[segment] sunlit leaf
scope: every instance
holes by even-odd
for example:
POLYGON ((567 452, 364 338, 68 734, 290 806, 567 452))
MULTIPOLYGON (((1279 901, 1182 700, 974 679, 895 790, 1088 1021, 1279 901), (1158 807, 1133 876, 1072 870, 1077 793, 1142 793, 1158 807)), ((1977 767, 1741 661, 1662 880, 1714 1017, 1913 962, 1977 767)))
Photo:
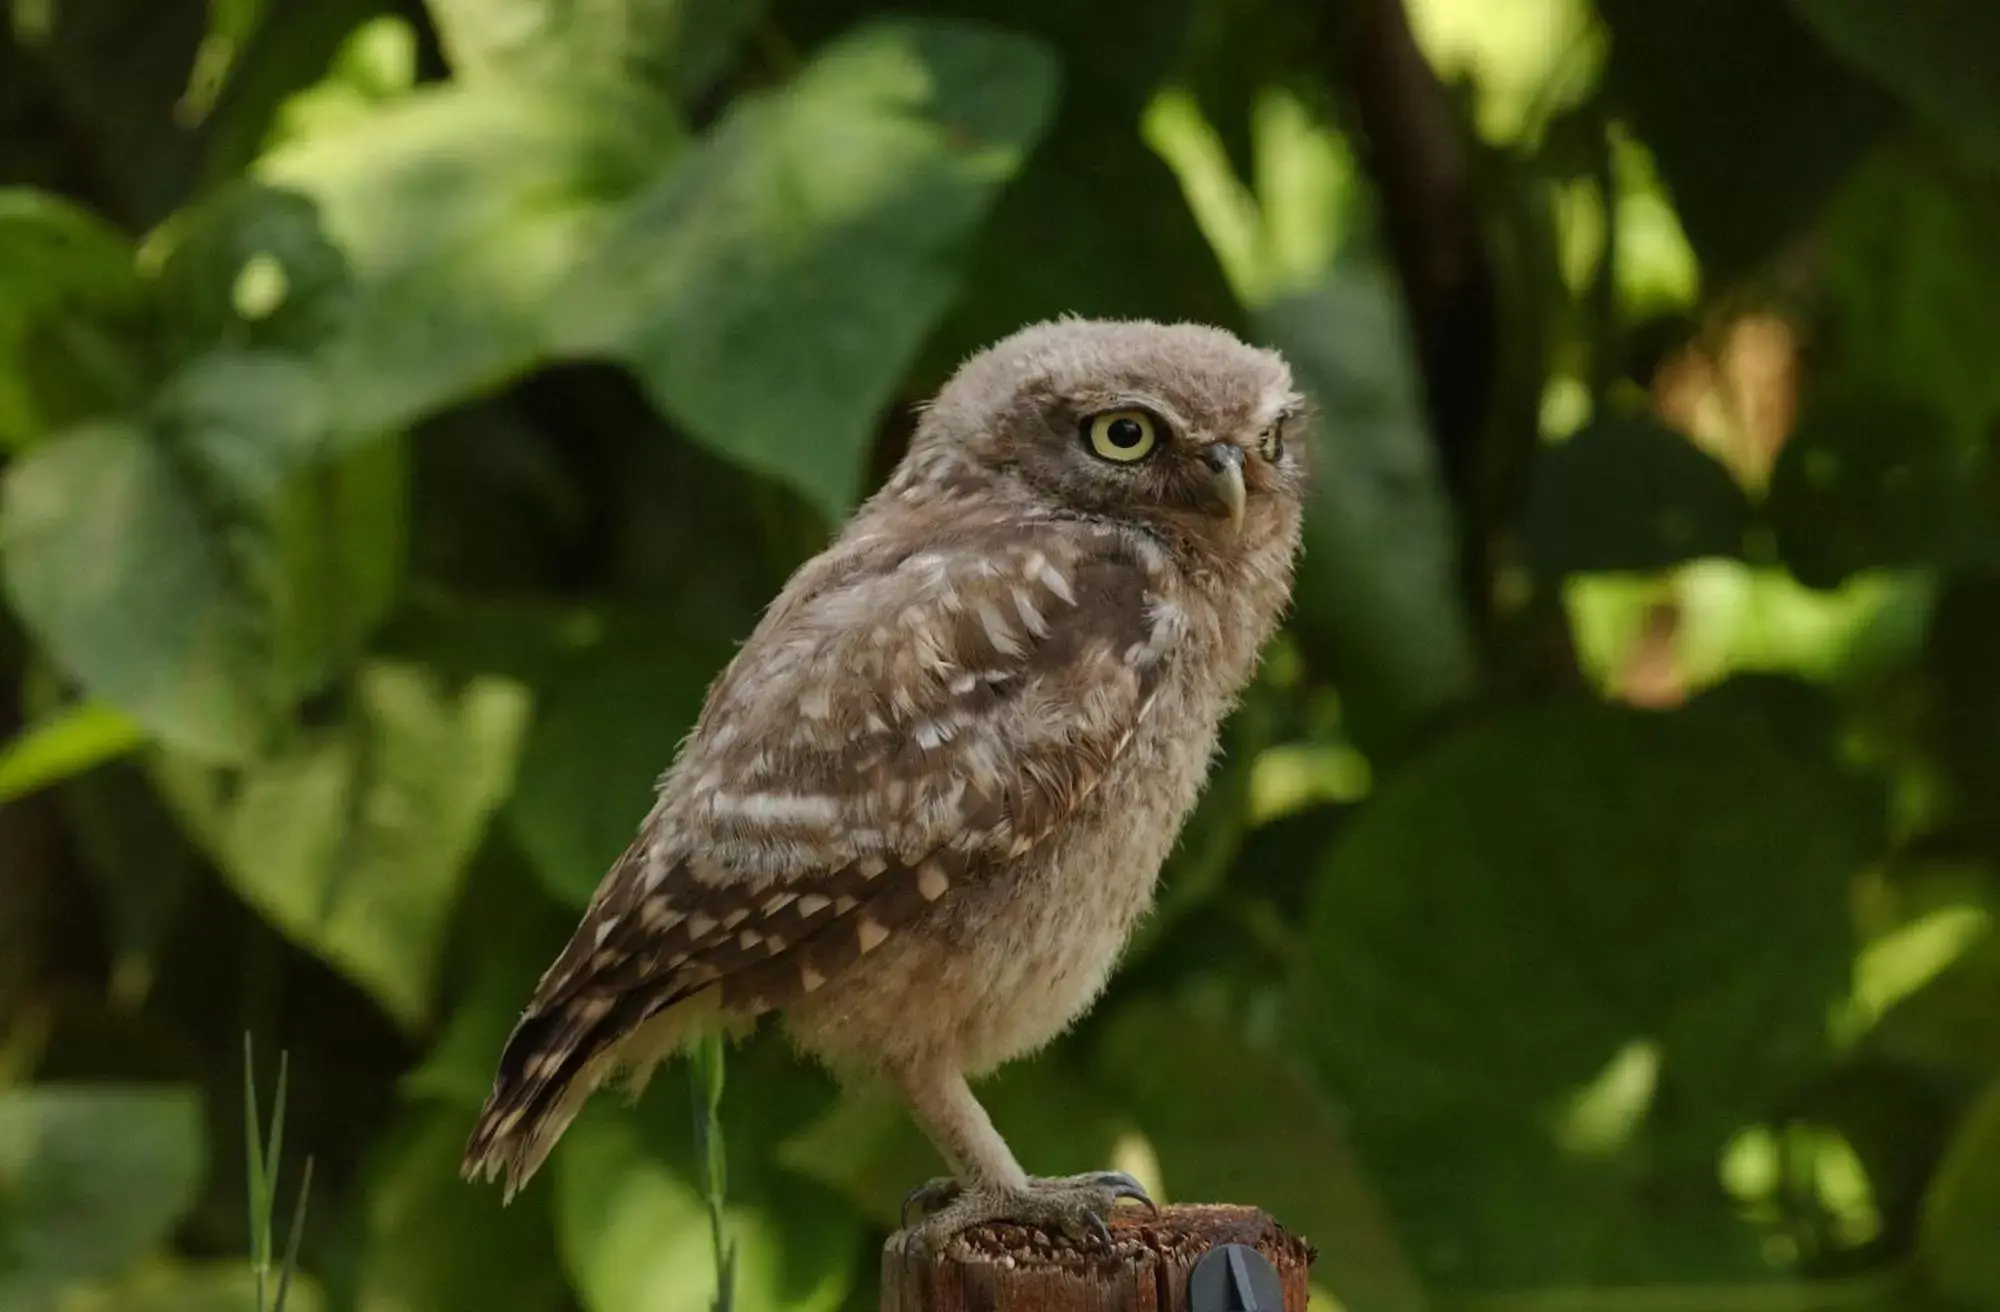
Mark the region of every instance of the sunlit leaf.
POLYGON ((287 754, 254 763, 234 778, 180 761, 164 766, 163 782, 238 892, 292 937, 368 989, 393 1017, 412 1028, 428 1018, 438 959, 467 864, 509 789, 528 721, 529 697, 518 685, 497 678, 475 679, 456 695, 441 690, 418 668, 377 662, 361 669, 356 685, 357 716, 345 726, 312 734, 287 754))
POLYGON ((682 137, 670 107, 618 84, 560 92, 501 83, 427 88, 331 130, 288 144, 259 164, 260 178, 309 199, 323 228, 352 267, 353 292, 339 319, 339 332, 321 341, 315 357, 329 384, 335 436, 371 437, 508 379, 549 354, 548 306, 586 254, 596 250, 611 212, 675 159, 682 137))
POLYGON ((612 0, 608 3, 577 4, 574 0, 428 0, 447 57, 460 78, 499 77, 517 81, 578 81, 616 76, 639 77, 680 96, 696 94, 711 82, 764 7, 760 0, 612 0))
MULTIPOLYGON (((1841 895, 1863 858, 1848 794, 1815 758, 1787 747, 1762 718, 1726 701, 1667 715, 1583 704, 1509 713, 1444 745, 1381 786, 1328 858, 1311 912, 1311 945, 1297 1008, 1316 1061, 1354 1113, 1363 1156, 1381 1171, 1400 1223, 1422 1228, 1425 1245, 1458 1244, 1470 1283, 1526 1278, 1659 1278, 1671 1265, 1658 1245, 1620 1248, 1617 1214, 1606 1214, 1602 1259, 1587 1258, 1597 1211, 1645 1165, 1662 1206, 1701 1233, 1728 1234, 1728 1216, 1676 1191, 1707 1189, 1723 1138, 1814 1067, 1830 1005, 1846 994, 1849 929, 1841 895), (1547 1120, 1588 1095, 1618 1111, 1563 1152, 1547 1120), (1525 1236, 1479 1219, 1534 1199, 1549 1241, 1520 1249, 1525 1236), (1447 1172, 1476 1170, 1497 1181, 1455 1209, 1444 1201, 1447 1172), (1487 1133, 1515 1139, 1507 1184, 1484 1158, 1465 1158, 1487 1133), (1624 1068, 1638 1083, 1591 1092, 1624 1068)), ((1722 1271, 1754 1247, 1746 1238, 1713 1251, 1722 1271)))
MULTIPOLYGON (((600 1100, 567 1132, 552 1161, 558 1239, 565 1262, 586 1312, 707 1312, 716 1289, 708 1210, 689 1163, 671 1164, 649 1144, 635 1117, 600 1100)), ((842 1306, 852 1287, 860 1230, 854 1217, 833 1205, 832 1197, 803 1179, 794 1186, 803 1194, 776 1211, 779 1197, 747 1202, 737 1188, 738 1156, 732 1155, 731 1204, 725 1210, 726 1234, 737 1250, 734 1306, 786 1312, 829 1312, 842 1306)), ((672 1122, 676 1137, 692 1134, 683 1099, 672 1122)), ((725 1132, 735 1133, 725 1110, 725 1132)))
POLYGON ((153 1249, 194 1201, 204 1168, 203 1128, 199 1101, 194 1091, 176 1087, 51 1084, 0 1092, 0 1285, 0 1294, 58 1287, 74 1280, 114 1275, 153 1249))
POLYGON ((0 802, 33 791, 123 756, 144 742, 144 732, 128 716, 101 703, 80 703, 63 709, 0 746, 0 802))
POLYGON ((458 1163, 470 1125, 469 1113, 455 1109, 414 1111, 384 1140, 368 1181, 354 1305, 356 1312, 440 1312, 444 1309, 489 1309, 493 1312, 545 1312, 561 1306, 565 1293, 555 1255, 546 1194, 536 1191, 503 1208, 489 1192, 471 1187, 458 1177, 458 1163))
POLYGON ((162 449, 132 425, 106 422, 39 447, 9 469, 0 503, 0 541, 10 599, 38 641, 89 691, 125 711, 146 729, 178 748, 212 759, 241 759, 259 739, 278 699, 259 645, 254 611, 187 478, 162 449))
POLYGON ((959 287, 954 258, 1036 139, 1053 98, 1054 69, 1035 43, 1000 32, 939 23, 876 23, 830 46, 780 92, 740 101, 677 171, 634 201, 563 290, 557 334, 565 354, 609 354, 629 363, 663 409, 714 450, 796 488, 832 517, 846 514, 858 496, 876 418, 959 287))

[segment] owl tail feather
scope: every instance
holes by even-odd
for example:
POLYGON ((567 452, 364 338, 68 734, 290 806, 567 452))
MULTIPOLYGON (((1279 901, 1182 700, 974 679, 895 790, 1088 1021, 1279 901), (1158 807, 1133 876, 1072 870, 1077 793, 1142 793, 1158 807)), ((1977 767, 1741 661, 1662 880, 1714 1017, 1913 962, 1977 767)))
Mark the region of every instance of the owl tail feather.
POLYGON ((643 1019, 628 1010, 636 998, 619 1002, 587 996, 572 998, 551 1012, 529 1011, 515 1028, 502 1052, 497 1079, 472 1131, 461 1166, 462 1177, 490 1182, 505 1176, 504 1200, 509 1202, 534 1175, 591 1094, 621 1067, 631 1070, 635 1097, 654 1067, 721 1023, 720 990, 712 987, 673 1002, 643 1019))

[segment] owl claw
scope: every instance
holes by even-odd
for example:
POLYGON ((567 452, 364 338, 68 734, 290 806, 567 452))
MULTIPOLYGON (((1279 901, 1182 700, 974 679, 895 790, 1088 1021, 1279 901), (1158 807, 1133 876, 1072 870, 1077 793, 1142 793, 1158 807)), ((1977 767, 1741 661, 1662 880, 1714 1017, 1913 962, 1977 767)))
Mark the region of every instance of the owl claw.
POLYGON ((1079 1244, 1098 1243, 1109 1249, 1114 1240, 1106 1219, 1121 1198, 1142 1202, 1157 1215, 1157 1206, 1136 1179, 1122 1172, 1102 1171, 1067 1177, 1030 1179, 1025 1189, 1015 1190, 964 1184, 951 1178, 936 1179, 914 1189, 905 1201, 904 1223, 913 1207, 923 1210, 927 1216, 910 1234, 928 1252, 936 1255, 946 1240, 964 1230, 993 1221, 1012 1222, 1060 1234, 1079 1244))
POLYGON ((964 1191, 964 1183, 952 1176, 933 1178, 911 1190, 903 1200, 899 1215, 899 1228, 909 1228, 911 1212, 915 1210, 928 1216, 957 1200, 964 1191))

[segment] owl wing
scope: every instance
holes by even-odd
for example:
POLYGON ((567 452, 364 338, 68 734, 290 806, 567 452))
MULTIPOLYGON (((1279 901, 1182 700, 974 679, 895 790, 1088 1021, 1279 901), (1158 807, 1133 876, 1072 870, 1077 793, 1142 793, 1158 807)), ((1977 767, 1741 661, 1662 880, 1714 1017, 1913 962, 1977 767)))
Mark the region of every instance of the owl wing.
POLYGON ((984 878, 1049 837, 1089 798, 1131 739, 1152 701, 1184 619, 1158 586, 1163 556, 1149 544, 1108 529, 1030 535, 998 527, 985 533, 963 528, 924 550, 821 560, 788 589, 718 683, 642 831, 603 883, 569 946, 547 974, 503 1054, 495 1088, 468 1151, 467 1166, 524 1179, 630 1037, 659 1018, 673 1032, 647 1048, 675 1047, 687 1028, 670 1022, 699 1002, 704 1018, 754 1016, 820 987, 963 883, 984 878))

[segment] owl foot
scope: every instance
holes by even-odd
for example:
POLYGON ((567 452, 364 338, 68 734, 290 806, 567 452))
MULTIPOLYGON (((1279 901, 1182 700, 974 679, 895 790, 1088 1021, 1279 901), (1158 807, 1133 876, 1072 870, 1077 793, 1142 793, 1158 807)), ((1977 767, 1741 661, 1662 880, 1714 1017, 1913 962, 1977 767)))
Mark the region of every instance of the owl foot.
POLYGON ((1101 1171, 1066 1177, 1030 1178, 1025 1189, 1017 1190, 987 1186, 970 1186, 949 1177, 932 1180, 912 1191, 903 1204, 904 1226, 913 1208, 924 1212, 924 1220, 914 1229, 913 1236, 927 1251, 935 1253, 947 1239, 966 1229, 989 1222, 1005 1221, 1057 1232, 1080 1244, 1093 1239, 1108 1247, 1112 1239, 1105 1220, 1120 1199, 1135 1199, 1157 1214, 1157 1207, 1136 1179, 1122 1172, 1101 1171))

